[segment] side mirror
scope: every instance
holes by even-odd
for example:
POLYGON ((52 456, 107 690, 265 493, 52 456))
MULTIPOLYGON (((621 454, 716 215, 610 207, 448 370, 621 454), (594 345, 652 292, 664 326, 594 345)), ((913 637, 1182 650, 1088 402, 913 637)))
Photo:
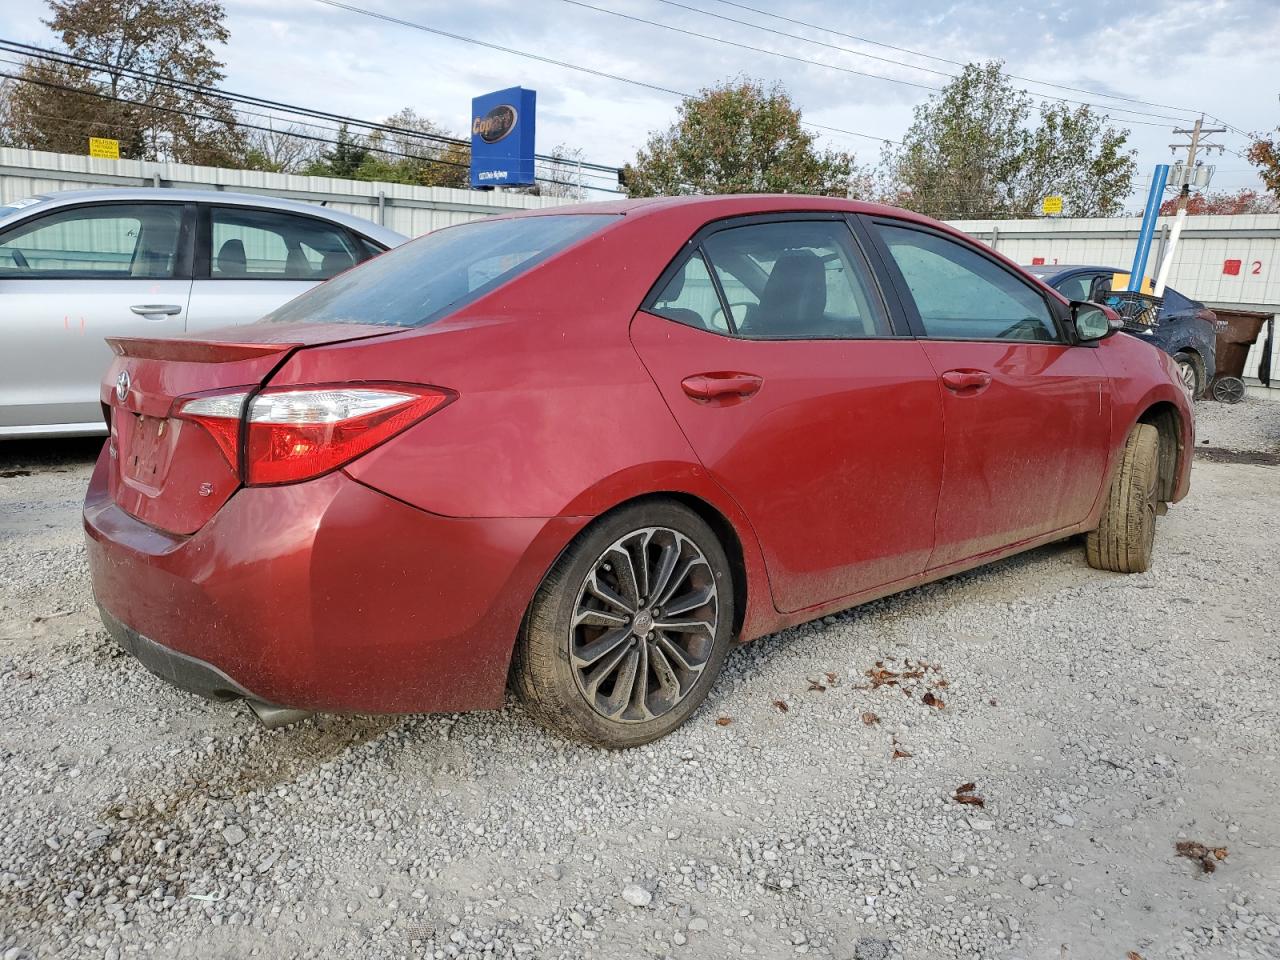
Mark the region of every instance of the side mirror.
POLYGON ((1080 342, 1096 342, 1102 340, 1123 329, 1124 325, 1122 318, 1113 310, 1105 305, 1089 302, 1074 302, 1071 308, 1077 337, 1080 342))

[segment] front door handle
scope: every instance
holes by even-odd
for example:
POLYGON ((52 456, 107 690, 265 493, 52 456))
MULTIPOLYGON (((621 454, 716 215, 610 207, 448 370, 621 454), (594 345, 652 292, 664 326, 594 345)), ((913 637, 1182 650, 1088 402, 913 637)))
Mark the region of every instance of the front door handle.
POLYGON ((992 376, 984 371, 972 370, 951 370, 942 374, 941 378, 944 385, 949 389, 955 392, 962 392, 967 391, 976 392, 985 388, 991 384, 992 376))
POLYGON ((158 315, 173 316, 181 313, 182 309, 181 305, 167 304, 140 304, 130 306, 131 311, 136 314, 142 316, 154 316, 158 315))
POLYGON ((744 398, 749 397, 758 392, 763 383, 763 378, 755 375, 738 373, 710 373, 690 376, 684 379, 681 384, 682 388, 687 395, 694 399, 708 401, 721 398, 735 397, 744 398))

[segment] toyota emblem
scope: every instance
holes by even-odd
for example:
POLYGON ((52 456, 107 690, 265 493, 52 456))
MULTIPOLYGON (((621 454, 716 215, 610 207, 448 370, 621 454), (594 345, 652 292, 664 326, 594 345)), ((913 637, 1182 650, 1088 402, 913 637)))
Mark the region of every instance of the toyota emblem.
POLYGON ((126 400, 131 384, 130 374, 126 371, 121 371, 116 380, 115 391, 117 400, 122 403, 126 400))

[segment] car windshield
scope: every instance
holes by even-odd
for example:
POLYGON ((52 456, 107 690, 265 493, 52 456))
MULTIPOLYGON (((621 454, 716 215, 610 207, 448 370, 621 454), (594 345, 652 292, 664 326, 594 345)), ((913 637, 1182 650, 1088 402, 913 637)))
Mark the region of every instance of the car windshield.
POLYGON ((296 298, 259 322, 331 322, 420 327, 464 306, 615 220, 615 215, 583 214, 550 215, 474 221, 434 232, 380 256, 296 298))

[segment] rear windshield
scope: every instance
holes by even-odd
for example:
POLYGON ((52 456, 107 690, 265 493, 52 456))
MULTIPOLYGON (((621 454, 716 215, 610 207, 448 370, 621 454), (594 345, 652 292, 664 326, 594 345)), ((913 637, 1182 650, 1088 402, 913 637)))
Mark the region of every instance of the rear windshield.
POLYGON ((296 298, 264 318, 261 322, 338 322, 416 327, 425 325, 469 303, 613 221, 615 215, 575 214, 480 220, 436 231, 377 257, 296 298))

